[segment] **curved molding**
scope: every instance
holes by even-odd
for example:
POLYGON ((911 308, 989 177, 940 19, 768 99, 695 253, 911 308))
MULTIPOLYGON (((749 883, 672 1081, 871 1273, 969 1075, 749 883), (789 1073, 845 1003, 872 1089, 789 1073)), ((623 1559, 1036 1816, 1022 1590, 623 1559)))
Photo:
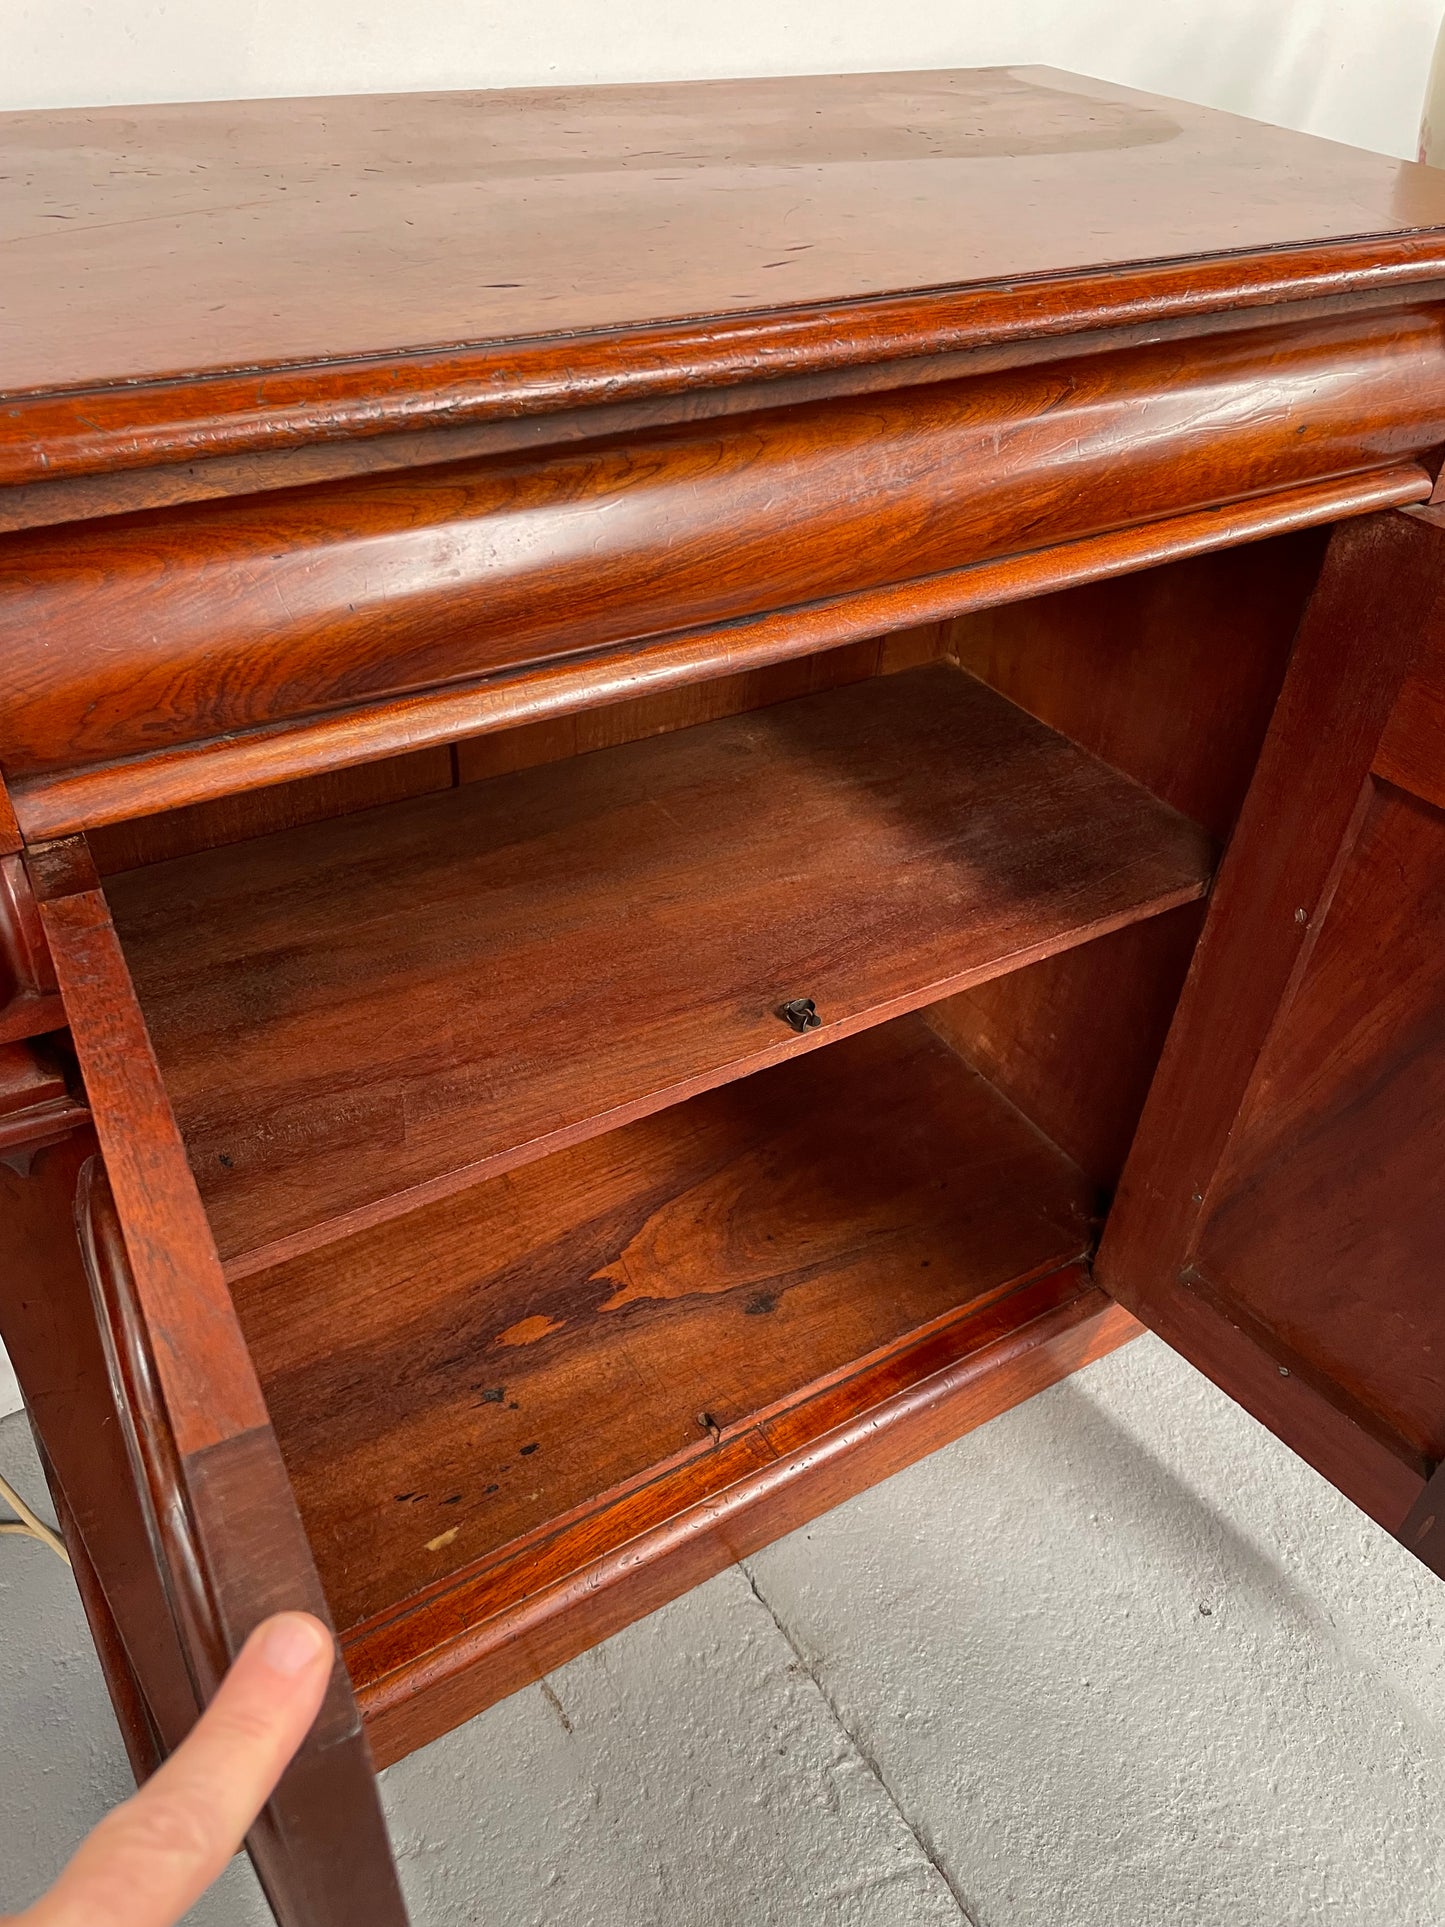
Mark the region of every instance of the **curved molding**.
POLYGON ((21 857, 17 854, 0 855, 0 1045, 55 1029, 65 1022, 39 910, 21 857))
POLYGON ((1076 542, 738 623, 557 660, 531 669, 452 685, 364 709, 347 710, 77 771, 64 771, 15 783, 15 805, 29 836, 38 840, 398 754, 727 675, 909 626, 1347 517, 1427 500, 1434 484, 1419 465, 1404 464, 1076 542))
POLYGON ((426 349, 10 397, 0 417, 0 486, 548 414, 600 403, 666 397, 778 375, 817 373, 1104 328, 1124 327, 1335 296, 1398 291, 1405 300, 1445 273, 1445 237, 1426 230, 1067 275, 1043 275, 983 286, 928 288, 832 303, 698 317, 671 323, 426 349))
POLYGON ((147 1322, 139 1301, 109 1183, 98 1155, 88 1159, 78 1174, 75 1205, 76 1227, 125 1442, 150 1529, 158 1567, 168 1591, 198 1693, 207 1698, 219 1683, 230 1657, 216 1602, 204 1576, 204 1563, 188 1501, 182 1459, 160 1390, 147 1322))
POLYGON ((0 549, 0 644, 4 766, 11 788, 30 774, 124 757, 418 691, 548 658, 835 598, 1393 463, 1445 442, 1445 310, 1319 320, 1303 328, 1167 343, 919 388, 850 397, 552 449, 31 533, 0 549))
MULTIPOLYGON (((328 1617, 270 1424, 227 1437, 199 1453, 182 1453, 165 1399, 152 1342, 108 1179, 99 1157, 91 1157, 77 1174, 76 1226, 119 1421, 181 1649, 200 1706, 209 1700, 250 1629, 270 1611, 297 1606, 328 1617)), ((279 1915, 325 1927, 350 1927, 362 1917, 382 1927, 406 1927, 407 1916, 397 1883, 369 1756, 346 1671, 339 1658, 316 1722, 248 1836, 248 1848, 279 1915)))

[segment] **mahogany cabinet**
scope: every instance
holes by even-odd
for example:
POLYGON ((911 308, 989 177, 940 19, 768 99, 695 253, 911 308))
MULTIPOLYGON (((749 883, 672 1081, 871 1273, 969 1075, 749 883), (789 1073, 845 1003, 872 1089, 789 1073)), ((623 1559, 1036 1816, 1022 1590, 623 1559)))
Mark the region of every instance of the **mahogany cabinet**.
POLYGON ((285 1604, 330 1614, 339 1652, 329 1703, 250 1843, 286 1927, 402 1922, 373 1772, 745 1553, 1152 1325, 1437 1570, 1445 1571, 1445 586, 1445 176, 1059 73, 1000 71, 20 114, 0 121, 7 269, 0 369, 0 1331, 18 1372, 136 1772, 177 1743, 256 1619, 285 1604))

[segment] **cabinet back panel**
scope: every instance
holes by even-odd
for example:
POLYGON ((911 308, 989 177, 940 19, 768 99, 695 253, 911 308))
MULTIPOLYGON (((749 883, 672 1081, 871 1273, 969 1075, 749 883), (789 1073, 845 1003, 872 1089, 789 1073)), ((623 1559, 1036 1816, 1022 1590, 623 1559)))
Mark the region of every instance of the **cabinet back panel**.
POLYGON ((948 623, 931 623, 760 668, 462 741, 455 748, 459 781, 477 781, 762 708, 775 703, 948 658, 951 647, 948 623))
POLYGON ((107 876, 440 789, 680 728, 945 657, 950 647, 946 624, 934 623, 643 698, 604 705, 561 718, 322 774, 90 830, 89 841, 99 872, 107 876))
POLYGON ((108 876, 335 817, 452 786, 454 779, 453 753, 444 746, 275 785, 91 830, 87 836, 100 875, 108 876))

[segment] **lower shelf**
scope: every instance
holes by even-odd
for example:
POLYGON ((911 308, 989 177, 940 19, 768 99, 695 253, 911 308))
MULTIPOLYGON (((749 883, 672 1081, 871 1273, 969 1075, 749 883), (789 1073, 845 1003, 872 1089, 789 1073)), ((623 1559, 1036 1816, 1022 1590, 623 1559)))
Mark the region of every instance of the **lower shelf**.
POLYGON ((1057 1377, 1132 1332, 1077 1268, 1092 1243, 1092 1198, 1080 1172, 938 1038, 919 1014, 859 1035, 235 1283, 236 1300, 379 1757, 397 1757, 754 1547, 1057 1377))

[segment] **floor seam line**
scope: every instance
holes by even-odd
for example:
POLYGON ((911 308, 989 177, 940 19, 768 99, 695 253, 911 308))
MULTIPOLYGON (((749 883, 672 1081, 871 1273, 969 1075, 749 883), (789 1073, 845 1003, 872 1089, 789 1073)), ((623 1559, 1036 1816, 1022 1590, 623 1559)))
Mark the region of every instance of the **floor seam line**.
POLYGON ((822 1701, 851 1749, 875 1780, 902 1824, 951 1897, 965 1927, 981 1927, 981 1923, 970 1910, 936 1851, 906 1810, 877 1761, 851 1728, 817 1672, 795 1640, 788 1627, 759 1586, 750 1566, 739 1558, 737 1565, 747 1582, 756 1601, 767 1615, 822 1701))

